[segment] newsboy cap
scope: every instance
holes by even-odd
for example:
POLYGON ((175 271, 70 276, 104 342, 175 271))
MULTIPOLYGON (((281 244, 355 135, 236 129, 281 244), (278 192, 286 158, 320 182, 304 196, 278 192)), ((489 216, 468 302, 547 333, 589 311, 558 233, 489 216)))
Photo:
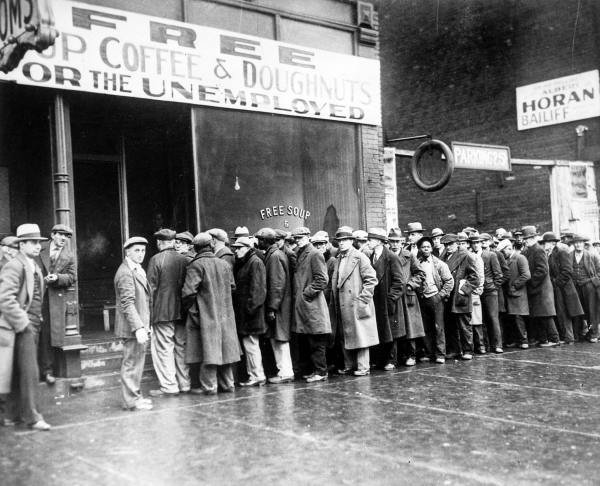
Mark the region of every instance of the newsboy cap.
POLYGON ((278 240, 283 239, 285 239, 287 236, 288 238, 288 232, 284 231, 280 229, 275 229, 276 237, 278 240))
POLYGON ((355 239, 352 228, 348 226, 341 226, 337 231, 334 239, 336 240, 351 239, 355 239))
POLYGON ((188 231, 184 231, 186 232, 178 233, 176 234, 175 239, 181 241, 191 244, 193 240, 193 235, 188 231))
POLYGON ((493 239, 491 235, 487 233, 481 233, 480 236, 481 240, 487 240, 492 241, 493 239))
POLYGON ((195 246, 203 247, 208 245, 212 239, 212 237, 209 233, 205 232, 200 232, 202 233, 199 233, 193 238, 192 243, 195 246))
POLYGON ((328 235, 325 231, 320 231, 314 234, 310 239, 310 243, 328 243, 329 240, 328 235))
POLYGON ((57 224, 52 227, 51 232, 52 233, 60 233, 65 234, 71 236, 73 235, 73 231, 71 228, 64 224, 57 224))
POLYGON ((511 240, 507 238, 505 238, 500 241, 497 247, 497 250, 500 251, 504 250, 504 249, 513 244, 512 243, 511 240))
POLYGON ((420 222, 415 222, 413 223, 408 223, 408 228, 406 232, 407 233, 419 232, 423 232, 424 230, 420 222))
POLYGON ((308 227, 297 227, 291 232, 291 236, 294 237, 310 236, 311 233, 308 227))
POLYGON ((0 246, 6 246, 14 249, 18 249, 19 248, 18 244, 19 240, 14 236, 7 236, 0 242, 0 246))
POLYGON ((154 238, 160 241, 169 241, 174 240, 176 236, 176 232, 172 230, 168 229, 162 229, 154 233, 154 238))
POLYGON ((445 245, 446 245, 460 241, 458 235, 450 233, 451 234, 447 234, 442 238, 441 243, 445 245))
POLYGON ((275 230, 274 230, 270 228, 260 228, 254 236, 257 238, 262 239, 271 239, 275 240, 277 237, 275 230))
POLYGON ((144 245, 148 245, 148 241, 144 237, 134 236, 125 241, 123 248, 126 249, 134 245, 138 245, 140 244, 144 245))
POLYGON ((21 224, 17 229, 16 234, 16 238, 20 241, 36 240, 37 241, 45 241, 49 238, 41 237, 40 230, 38 224, 21 224))
POLYGON ((222 242, 228 242, 228 236, 226 232, 224 230, 216 228, 214 228, 207 231, 207 233, 213 237, 215 239, 222 242))
POLYGON ((245 247, 252 248, 253 246, 252 242, 249 237, 240 237, 231 246, 237 248, 241 247, 245 247))

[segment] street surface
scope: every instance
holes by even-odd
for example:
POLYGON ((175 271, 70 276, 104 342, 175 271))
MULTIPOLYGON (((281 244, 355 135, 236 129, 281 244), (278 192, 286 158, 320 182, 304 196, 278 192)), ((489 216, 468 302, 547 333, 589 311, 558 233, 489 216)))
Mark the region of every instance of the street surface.
POLYGON ((188 395, 154 400, 155 408, 149 412, 121 411, 120 389, 81 393, 46 406, 42 412, 54 429, 46 433, 29 431, 25 426, 0 427, 0 485, 39 486, 208 485, 368 485, 597 485, 600 481, 597 470, 600 441, 599 401, 600 345, 582 343, 553 349, 535 348, 476 358, 471 362, 449 360, 446 365, 423 364, 390 372, 377 371, 366 377, 333 376, 329 381, 310 385, 304 382, 247 389, 211 397, 188 395))

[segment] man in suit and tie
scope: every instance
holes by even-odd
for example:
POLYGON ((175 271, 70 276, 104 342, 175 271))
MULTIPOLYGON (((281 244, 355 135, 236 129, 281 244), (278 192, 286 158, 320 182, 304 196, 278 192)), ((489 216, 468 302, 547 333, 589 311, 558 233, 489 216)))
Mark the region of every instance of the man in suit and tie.
POLYGON ((571 255, 573 272, 573 281, 587 321, 587 327, 582 321, 581 317, 578 318, 579 324, 576 328, 576 337, 587 339, 591 343, 597 343, 598 339, 598 327, 600 316, 598 311, 596 290, 600 285, 600 257, 594 252, 590 252, 584 248, 588 238, 578 235, 574 235, 571 241, 574 246, 574 250, 571 255))
POLYGON ((67 308, 67 299, 66 290, 74 285, 76 278, 76 267, 75 256, 66 244, 73 234, 72 229, 63 224, 57 224, 51 229, 51 241, 43 244, 36 262, 43 272, 47 297, 44 301, 43 316, 38 351, 38 357, 41 377, 47 384, 52 385, 56 380, 53 374, 54 362, 54 348, 64 345, 67 308))
POLYGON ((417 242, 422 238, 424 234, 424 230, 420 222, 416 222, 414 223, 409 223, 408 228, 406 232, 408 235, 408 243, 406 247, 414 257, 418 257, 418 253, 417 242))
POLYGON ((140 388, 145 361, 146 347, 150 331, 150 317, 152 305, 152 294, 141 264, 145 257, 147 241, 144 237, 132 237, 125 242, 124 247, 126 256, 116 273, 114 280, 116 303, 115 335, 123 340, 123 360, 121 370, 121 382, 124 410, 143 411, 152 409, 151 400, 143 398, 140 388))

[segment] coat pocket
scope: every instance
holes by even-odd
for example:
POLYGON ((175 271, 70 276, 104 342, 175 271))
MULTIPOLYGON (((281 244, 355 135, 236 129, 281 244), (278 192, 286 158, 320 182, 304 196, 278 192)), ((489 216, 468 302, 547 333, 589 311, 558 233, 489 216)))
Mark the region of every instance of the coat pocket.
POLYGON ((359 301, 357 303, 357 309, 356 311, 358 320, 359 319, 366 319, 372 316, 371 307, 369 304, 365 304, 359 301))

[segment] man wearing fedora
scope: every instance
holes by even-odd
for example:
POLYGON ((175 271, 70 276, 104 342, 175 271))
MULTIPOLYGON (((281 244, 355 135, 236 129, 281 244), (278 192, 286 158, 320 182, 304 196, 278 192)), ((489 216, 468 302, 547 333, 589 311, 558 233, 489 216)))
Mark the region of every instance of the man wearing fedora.
POLYGON ((447 348, 447 358, 459 357, 462 352, 462 359, 470 361, 473 357, 473 332, 471 324, 472 300, 472 292, 479 287, 480 281, 475 262, 466 249, 458 246, 459 238, 456 234, 448 234, 443 237, 442 242, 445 246, 443 257, 444 261, 448 266, 454 280, 454 287, 446 304, 444 317, 447 348))
POLYGON ((508 281, 505 283, 506 291, 506 308, 507 320, 504 337, 507 347, 519 347, 524 350, 529 348, 527 333, 524 317, 529 315, 529 308, 526 287, 526 283, 530 280, 531 276, 527 259, 518 251, 513 248, 513 244, 512 237, 501 239, 498 245, 498 250, 502 252, 506 259, 510 272, 508 281))
POLYGON ((363 230, 356 230, 352 233, 355 239, 353 246, 358 250, 364 253, 370 258, 372 250, 368 244, 368 233, 363 230))
POLYGON ((38 339, 43 318, 44 279, 41 270, 35 261, 41 249, 41 242, 48 239, 41 236, 38 224, 23 224, 17 228, 16 236, 18 241, 19 251, 3 268, 0 274, 0 339, 3 344, 0 348, 0 394, 9 394, 6 402, 7 416, 4 420, 4 425, 15 424, 23 420, 34 430, 46 431, 52 428, 44 420, 38 406, 37 389, 39 373, 37 357, 38 339))
POLYGON ((390 228, 388 235, 388 245, 391 252, 397 256, 399 253, 403 245, 403 239, 401 231, 399 228, 390 228))
POLYGON ((152 305, 152 293, 146 277, 146 273, 141 266, 146 253, 147 240, 142 237, 131 237, 124 243, 125 259, 116 272, 114 281, 116 305, 115 328, 115 336, 123 340, 123 357, 121 372, 122 405, 124 409, 134 411, 144 411, 153 409, 151 400, 143 398, 140 388, 145 363, 146 347, 150 332, 150 321, 152 305))
POLYGON ((329 306, 330 319, 336 331, 340 333, 345 366, 339 373, 344 374, 352 373, 357 376, 363 376, 369 374, 370 370, 369 347, 379 344, 373 297, 373 291, 377 284, 376 273, 366 255, 353 247, 354 238, 352 228, 344 226, 338 229, 335 238, 339 245, 340 250, 328 285, 331 290, 331 298, 329 306))
POLYGON ((472 301, 471 324, 473 332, 473 336, 474 346, 477 353, 482 354, 486 354, 485 343, 485 334, 483 324, 483 313, 481 303, 481 296, 483 292, 484 282, 484 262, 480 255, 473 251, 471 240, 479 240, 479 233, 474 231, 469 237, 465 232, 458 233, 459 241, 459 247, 467 249, 469 257, 474 261, 476 267, 479 280, 479 284, 477 288, 472 291, 472 301))
MULTIPOLYGON (((521 229, 524 248, 522 255, 527 258, 531 275, 531 279, 526 283, 528 296, 530 329, 538 334, 537 338, 541 347, 560 346, 560 339, 553 318, 556 314, 554 302, 554 293, 549 273, 548 260, 546 253, 536 240, 538 235, 535 226, 526 226, 521 229)), ((530 344, 535 342, 535 337, 529 335, 530 344)))
POLYGON ((573 270, 572 274, 576 290, 584 312, 587 325, 583 322, 581 317, 577 318, 578 323, 575 330, 576 337, 587 339, 591 343, 597 343, 598 339, 598 327, 600 316, 598 309, 598 296, 597 292, 600 287, 600 257, 594 252, 590 252, 584 248, 585 243, 589 239, 579 235, 574 235, 571 240, 574 250, 571 255, 573 270))
POLYGON ((181 294, 189 261, 184 255, 177 252, 174 247, 176 232, 168 229, 162 229, 154 234, 159 252, 149 260, 147 278, 152 294, 152 323, 151 350, 153 363, 159 382, 160 387, 154 390, 150 390, 149 394, 154 397, 175 396, 181 392, 186 394, 191 389, 189 367, 185 362, 186 329, 183 320, 181 294))
POLYGON ((550 276, 553 287, 556 313, 556 324, 558 329, 560 340, 566 344, 573 344, 574 340, 573 324, 572 319, 584 314, 572 277, 573 267, 571 256, 567 250, 558 247, 559 238, 552 232, 547 232, 542 235, 542 244, 548 257, 549 269, 550 276))
POLYGON ((310 244, 310 230, 305 227, 299 227, 292 230, 292 235, 298 247, 296 269, 294 276, 294 310, 292 331, 300 335, 306 336, 309 344, 312 369, 310 373, 303 376, 308 383, 328 380, 326 356, 326 346, 332 331, 328 308, 323 291, 327 288, 328 282, 327 269, 323 255, 310 244))
POLYGON ((380 228, 371 228, 368 233, 368 244, 371 250, 371 263, 376 272, 377 284, 374 290, 373 300, 376 316, 379 344, 371 350, 371 362, 377 367, 382 368, 386 371, 391 371, 395 369, 397 362, 397 340, 405 334, 405 330, 400 325, 399 315, 400 307, 399 301, 403 290, 402 274, 399 260, 395 254, 385 246, 387 239, 387 232, 380 228))
POLYGON ((426 275, 418 292, 419 301, 425 333, 424 339, 426 354, 425 358, 430 361, 434 361, 439 364, 444 364, 446 356, 446 343, 444 325, 444 304, 449 298, 454 287, 454 280, 447 264, 433 255, 434 245, 433 239, 429 237, 422 237, 417 244, 421 255, 419 261, 426 275))
POLYGON ((212 240, 210 244, 212 250, 216 258, 222 259, 228 263, 231 267, 233 269, 235 261, 235 257, 233 253, 227 245, 229 241, 227 234, 223 229, 214 228, 206 232, 212 236, 212 240))
POLYGON ((408 227, 406 232, 408 240, 406 247, 407 251, 408 249, 414 257, 418 256, 417 242, 423 237, 424 231, 420 222, 413 223, 408 223, 408 227))
POLYGON ((434 228, 431 232, 431 236, 433 243, 433 249, 432 254, 437 258, 439 258, 444 249, 444 245, 441 242, 442 237, 446 235, 445 234, 442 229, 438 228, 434 228))
POLYGON ((67 300, 66 289, 74 285, 77 275, 75 257, 73 253, 65 243, 74 235, 72 229, 62 223, 53 227, 51 231, 51 241, 43 243, 40 253, 36 258, 36 262, 40 267, 44 276, 47 297, 44 301, 43 316, 39 342, 38 355, 40 371, 40 376, 50 385, 56 381, 53 375, 54 363, 54 348, 64 345, 67 309, 67 300))

